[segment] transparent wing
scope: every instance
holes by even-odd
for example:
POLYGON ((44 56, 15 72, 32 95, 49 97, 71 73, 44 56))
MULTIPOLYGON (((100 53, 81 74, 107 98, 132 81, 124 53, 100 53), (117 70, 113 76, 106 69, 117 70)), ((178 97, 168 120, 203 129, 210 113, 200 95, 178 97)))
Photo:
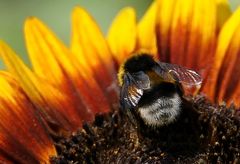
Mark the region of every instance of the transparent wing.
POLYGON ((140 99, 143 94, 143 90, 150 88, 150 82, 149 77, 143 72, 141 71, 133 74, 127 73, 124 75, 123 84, 123 85, 121 89, 120 98, 121 105, 123 108, 124 109, 129 109, 135 107, 138 103, 140 99))
POLYGON ((153 68, 155 72, 161 76, 164 80, 169 81, 176 81, 184 85, 191 86, 200 86, 202 82, 202 78, 201 77, 198 73, 194 71, 178 65, 166 63, 160 62, 159 61, 158 65, 153 68))
POLYGON ((135 73, 129 74, 128 72, 129 79, 130 77, 131 84, 135 85, 138 89, 144 89, 142 90, 150 88, 150 81, 148 75, 143 72, 144 71, 140 71, 135 73))

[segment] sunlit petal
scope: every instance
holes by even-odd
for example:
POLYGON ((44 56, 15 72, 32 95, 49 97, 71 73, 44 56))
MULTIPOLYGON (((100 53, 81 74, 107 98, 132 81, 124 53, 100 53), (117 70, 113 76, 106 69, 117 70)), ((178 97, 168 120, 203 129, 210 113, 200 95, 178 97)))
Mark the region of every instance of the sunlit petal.
POLYGON ((233 101, 238 105, 240 104, 239 95, 240 89, 239 91, 240 81, 240 71, 239 67, 240 61, 240 7, 224 25, 220 33, 218 41, 218 45, 211 75, 211 82, 208 84, 211 88, 209 92, 211 93, 210 95, 212 98, 217 97, 221 101, 223 100, 229 102, 233 101))
MULTIPOLYGON (((112 55, 105 39, 98 26, 90 15, 82 8, 76 7, 73 12, 72 17, 72 32, 71 45, 71 49, 74 55, 73 58, 78 62, 79 66, 85 70, 89 77, 94 77, 99 84, 102 90, 112 103, 116 103, 117 101, 116 80, 115 70, 113 66, 113 62, 112 55)), ((91 82, 93 80, 87 79, 91 82)), ((94 96, 95 98, 98 96, 94 96)))
POLYGON ((6 65, 8 69, 16 78, 25 91, 34 103, 41 107, 41 111, 45 114, 47 121, 66 130, 75 130, 81 126, 83 120, 93 120, 93 112, 86 109, 83 105, 81 106, 80 102, 74 102, 73 97, 69 96, 66 92, 62 94, 62 88, 59 89, 54 86, 49 84, 48 81, 42 79, 33 74, 23 63, 17 56, 5 43, 1 42, 0 47, 0 52, 6 65))
POLYGON ((14 163, 49 163, 49 157, 57 154, 52 142, 50 138, 46 133, 46 129, 44 128, 43 123, 40 119, 41 118, 35 106, 30 102, 28 97, 24 93, 22 89, 17 85, 17 81, 14 80, 10 75, 0 71, 0 93, 1 91, 0 100, 0 162, 2 157, 4 161, 8 160, 14 163))
POLYGON ((219 31, 228 18, 230 17, 232 13, 231 10, 229 3, 229 1, 227 0, 217 0, 217 30, 219 31))
POLYGON ((114 56, 118 64, 120 64, 135 50, 137 35, 136 15, 134 9, 129 7, 125 7, 127 8, 122 9, 115 18, 108 32, 107 39, 114 56))
POLYGON ((159 11, 157 19, 158 47, 159 52, 160 56, 160 60, 177 64, 200 70, 202 74, 204 74, 210 63, 213 57, 216 37, 217 32, 216 29, 216 5, 215 1, 202 0, 198 0, 194 1, 190 0, 182 1, 183 0, 171 1, 159 0, 159 11))
POLYGON ((38 64, 40 68, 44 67, 44 63, 48 65, 55 65, 55 67, 49 70, 41 70, 40 76, 49 73, 46 78, 51 82, 52 79, 55 85, 59 85, 58 88, 62 88, 62 92, 66 92, 67 96, 72 97, 72 103, 79 107, 81 110, 85 110, 86 108, 95 112, 98 111, 100 112, 109 110, 109 103, 103 93, 99 86, 92 76, 87 75, 88 72, 85 72, 85 68, 81 68, 76 61, 72 59, 73 55, 71 53, 54 35, 44 24, 35 18, 32 18, 26 21, 25 28, 26 40, 28 44, 29 53, 32 58, 33 62, 38 64), (58 73, 59 74, 55 74, 55 68, 58 73), (100 97, 97 99, 94 97, 100 97), (45 61, 44 59, 48 59, 45 61))
POLYGON ((157 2, 158 6, 156 20, 156 26, 157 40, 158 52, 160 56, 160 60, 166 62, 170 62, 170 32, 173 15, 176 1, 170 0, 158 0, 157 2))
POLYGON ((157 5, 157 1, 154 1, 138 24, 137 27, 137 48, 138 50, 142 50, 154 55, 157 57, 157 48, 155 26, 156 19, 157 5))

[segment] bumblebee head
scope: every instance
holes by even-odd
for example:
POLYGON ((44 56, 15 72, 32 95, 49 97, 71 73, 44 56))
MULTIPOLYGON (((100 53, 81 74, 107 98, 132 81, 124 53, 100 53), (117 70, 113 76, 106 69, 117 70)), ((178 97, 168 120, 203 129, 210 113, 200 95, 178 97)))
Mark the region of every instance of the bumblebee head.
POLYGON ((138 54, 140 55, 135 55, 128 59, 123 66, 123 69, 128 72, 131 73, 138 72, 144 70, 144 71, 148 71, 152 69, 152 67, 156 65, 156 63, 153 59, 153 57, 147 54, 138 54))
POLYGON ((152 56, 151 56, 147 54, 144 53, 140 54, 134 55, 126 60, 120 67, 118 75, 118 78, 120 86, 122 86, 123 82, 123 78, 124 74, 128 72, 129 73, 135 73, 141 71, 146 72, 151 70, 156 64, 152 56))

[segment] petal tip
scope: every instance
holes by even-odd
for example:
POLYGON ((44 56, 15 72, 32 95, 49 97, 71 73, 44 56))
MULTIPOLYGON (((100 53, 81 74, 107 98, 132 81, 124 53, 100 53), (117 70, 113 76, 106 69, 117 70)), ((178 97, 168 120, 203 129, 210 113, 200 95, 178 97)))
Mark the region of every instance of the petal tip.
POLYGON ((86 9, 79 5, 76 5, 73 9, 72 14, 74 15, 77 14, 75 15, 79 15, 83 14, 88 13, 86 9))
POLYGON ((125 14, 128 15, 135 15, 135 9, 133 7, 127 6, 128 7, 123 7, 125 8, 121 9, 119 13, 125 14))
POLYGON ((25 19, 25 23, 26 23, 37 20, 37 18, 33 16, 29 16, 25 19))

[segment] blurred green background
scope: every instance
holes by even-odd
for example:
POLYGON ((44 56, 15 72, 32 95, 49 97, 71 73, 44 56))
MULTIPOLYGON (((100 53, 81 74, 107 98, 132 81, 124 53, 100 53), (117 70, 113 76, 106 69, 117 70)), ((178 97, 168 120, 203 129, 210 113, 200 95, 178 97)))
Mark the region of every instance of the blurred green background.
MULTIPOLYGON (((18 54, 22 56, 26 63, 29 64, 25 47, 24 39, 23 34, 23 24, 26 17, 31 16, 35 16, 42 20, 46 24, 56 33, 59 38, 69 45, 70 33, 70 18, 71 12, 74 6, 79 5, 87 9, 100 25, 103 32, 106 33, 109 26, 114 17, 120 9, 126 6, 131 6, 135 8, 137 12, 138 18, 143 14, 152 1, 153 0, 87 0, 24 0, 0 0, 0 19, 1 23, 0 28, 0 39, 8 43, 18 54)), ((230 0, 231 6, 233 10, 240 5, 240 0, 230 0)), ((4 68, 1 62, 0 64, 0 68, 4 68)))

